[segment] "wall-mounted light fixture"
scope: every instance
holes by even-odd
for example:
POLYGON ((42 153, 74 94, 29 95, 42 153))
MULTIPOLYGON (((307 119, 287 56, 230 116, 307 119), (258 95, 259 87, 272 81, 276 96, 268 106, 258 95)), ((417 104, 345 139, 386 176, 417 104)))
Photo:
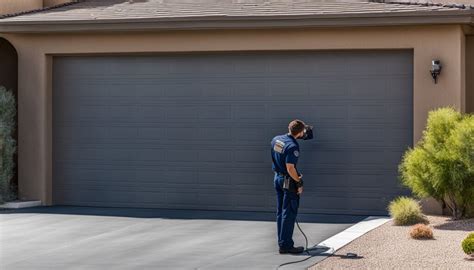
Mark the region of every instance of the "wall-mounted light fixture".
POLYGON ((435 84, 437 83, 437 79, 441 72, 442 67, 440 61, 441 60, 432 60, 432 64, 431 67, 430 72, 434 80, 435 84))

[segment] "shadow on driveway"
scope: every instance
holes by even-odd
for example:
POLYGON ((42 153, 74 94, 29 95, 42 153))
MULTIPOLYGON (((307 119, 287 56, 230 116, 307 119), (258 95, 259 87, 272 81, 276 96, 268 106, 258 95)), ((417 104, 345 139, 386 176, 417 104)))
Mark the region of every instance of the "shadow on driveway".
MULTIPOLYGON (((38 207, 10 210, 0 210, 0 215, 5 214, 25 213, 32 214, 54 214, 83 215, 139 218, 156 218, 179 219, 208 219, 231 220, 254 221, 275 221, 275 213, 271 212, 230 211, 204 210, 188 210, 166 209, 138 208, 122 208, 100 207, 57 206, 49 207, 38 207)), ((352 224, 360 221, 368 216, 341 215, 323 214, 305 214, 299 213, 298 218, 299 222, 310 223, 323 223, 352 224)))

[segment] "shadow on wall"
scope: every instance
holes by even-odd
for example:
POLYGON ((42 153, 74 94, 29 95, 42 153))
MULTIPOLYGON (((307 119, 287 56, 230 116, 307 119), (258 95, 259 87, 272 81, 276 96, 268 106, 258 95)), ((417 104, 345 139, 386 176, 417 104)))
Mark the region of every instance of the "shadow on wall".
MULTIPOLYGON (((5 214, 30 213, 39 214, 56 214, 79 215, 108 216, 138 218, 155 218, 178 219, 204 219, 227 220, 258 221, 262 221, 275 222, 275 213, 269 212, 230 211, 200 210, 186 210, 164 209, 138 208, 124 208, 102 207, 88 207, 66 206, 52 206, 50 207, 37 207, 14 210, 0 210, 0 215, 5 214)), ((298 214, 298 221, 308 223, 351 224, 362 220, 368 216, 337 215, 323 214, 298 214)))
POLYGON ((16 97, 17 94, 17 72, 18 68, 17 61, 17 53, 15 49, 11 43, 7 40, 0 37, 0 85, 5 86, 8 90, 12 90, 16 97))
MULTIPOLYGON (((9 41, 5 39, 0 37, 0 86, 4 86, 8 90, 12 91, 12 92, 15 97, 17 106, 18 106, 18 95, 17 91, 18 87, 18 58, 16 50, 13 46, 9 41)), ((15 166, 14 176, 11 181, 12 186, 18 187, 18 166, 15 166)), ((17 124, 14 132, 12 135, 14 139, 18 142, 18 124, 17 124)), ((14 159, 15 164, 18 164, 18 158, 15 152, 14 159)), ((17 113, 15 120, 16 123, 18 123, 18 115, 17 113)), ((17 112, 19 107, 16 107, 17 112)))

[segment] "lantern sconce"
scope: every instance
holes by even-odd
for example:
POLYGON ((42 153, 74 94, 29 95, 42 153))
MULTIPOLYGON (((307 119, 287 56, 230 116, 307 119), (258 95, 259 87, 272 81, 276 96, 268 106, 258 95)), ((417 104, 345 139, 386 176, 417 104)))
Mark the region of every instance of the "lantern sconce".
POLYGON ((432 60, 431 68, 430 71, 431 75, 434 80, 435 84, 437 83, 437 79, 441 72, 442 66, 440 62, 440 60, 432 60))

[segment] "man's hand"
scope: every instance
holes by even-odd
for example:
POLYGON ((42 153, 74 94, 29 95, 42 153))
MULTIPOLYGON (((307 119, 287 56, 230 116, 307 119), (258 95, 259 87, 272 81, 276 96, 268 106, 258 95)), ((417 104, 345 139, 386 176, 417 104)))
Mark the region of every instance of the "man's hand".
POLYGON ((299 196, 303 191, 303 187, 299 187, 297 193, 299 196))

